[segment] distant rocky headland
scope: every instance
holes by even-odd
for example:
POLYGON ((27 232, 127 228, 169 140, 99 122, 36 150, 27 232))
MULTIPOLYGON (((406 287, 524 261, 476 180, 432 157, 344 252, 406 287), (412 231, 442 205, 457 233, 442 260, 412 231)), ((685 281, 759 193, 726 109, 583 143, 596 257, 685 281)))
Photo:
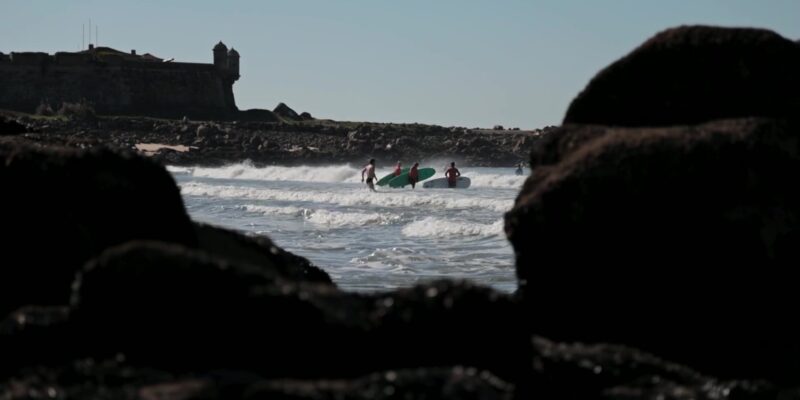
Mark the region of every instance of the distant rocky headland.
MULTIPOLYGON (((598 73, 569 106, 562 127, 547 130, 529 143, 531 172, 505 219, 505 233, 514 248, 518 290, 511 295, 462 281, 441 280, 381 293, 349 293, 338 288, 325 271, 301 256, 284 251, 265 236, 252 237, 190 220, 173 177, 154 159, 116 149, 151 140, 147 135, 175 136, 175 147, 228 137, 224 151, 241 152, 243 139, 230 140, 249 123, 198 122, 133 118, 59 121, 24 117, 2 122, 0 141, 0 211, 6 233, 0 282, 0 398, 7 399, 535 399, 720 400, 800 399, 800 327, 795 320, 800 297, 795 278, 800 252, 800 45, 769 30, 684 26, 662 31, 598 73)), ((317 129, 297 152, 324 153, 335 143, 357 154, 397 147, 386 125, 283 122, 273 124, 287 141, 317 129)), ((447 128, 391 126, 395 129, 426 129, 446 140, 510 140, 516 132, 471 135, 447 128)), ((268 138, 252 148, 283 145, 268 138)))
POLYGON ((432 125, 343 122, 313 119, 310 115, 297 114, 284 104, 280 104, 274 112, 267 112, 274 121, 230 120, 207 121, 121 116, 108 117, 79 115, 46 117, 31 115, 9 114, 6 118, 19 124, 20 139, 42 144, 54 144, 79 148, 106 147, 119 150, 139 151, 163 163, 173 165, 219 165, 249 160, 258 165, 281 165, 347 163, 365 163, 368 158, 376 158, 381 163, 452 160, 474 166, 490 166, 509 167, 526 160, 533 144, 543 133, 553 128, 531 131, 492 129, 470 129, 462 127, 444 127, 432 125))

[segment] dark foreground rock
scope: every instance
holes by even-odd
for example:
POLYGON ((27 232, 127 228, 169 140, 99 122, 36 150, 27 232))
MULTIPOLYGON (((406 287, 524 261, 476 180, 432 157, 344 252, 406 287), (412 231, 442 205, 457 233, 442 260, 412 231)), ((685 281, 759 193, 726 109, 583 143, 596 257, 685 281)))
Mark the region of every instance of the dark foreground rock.
POLYGON ((355 380, 309 381, 267 381, 256 384, 246 390, 243 398, 253 400, 282 398, 305 399, 340 399, 345 400, 372 399, 420 398, 443 399, 512 399, 514 395, 514 387, 485 371, 480 371, 473 368, 456 367, 407 370, 393 370, 371 374, 355 380))
POLYGON ((0 180, 5 188, 0 201, 5 230, 4 263, 0 273, 0 311, 7 312, 24 304, 65 304, 69 293, 69 284, 78 268, 108 247, 133 239, 151 239, 196 246, 193 226, 184 209, 182 200, 173 179, 160 166, 138 156, 117 154, 107 150, 87 153, 64 149, 46 150, 4 142, 0 146, 0 180))
POLYGON ((25 126, 13 120, 0 116, 0 136, 7 135, 15 135, 27 132, 27 130, 25 126))
POLYGON ((517 381, 530 355, 525 333, 518 325, 516 308, 510 299, 491 290, 463 283, 440 282, 380 295, 363 295, 343 293, 328 285, 297 283, 272 271, 227 262, 172 245, 168 246, 144 243, 111 250, 86 267, 75 285, 71 316, 85 340, 87 356, 110 356, 123 352, 131 362, 181 371, 209 368, 241 368, 276 377, 353 377, 378 369, 465 364, 489 370, 510 381, 517 381), (486 323, 497 329, 492 333, 480 328, 486 323), (136 342, 126 341, 127 337, 138 337, 136 342))
POLYGON ((187 215, 178 189, 171 175, 156 163, 133 154, 122 154, 102 149, 86 152, 64 149, 40 149, 14 141, 0 141, 0 177, 4 190, 0 202, 5 230, 3 267, 0 271, 0 313, 5 313, 23 305, 34 304, 66 304, 75 272, 86 262, 110 247, 132 240, 154 240, 179 244, 192 248, 205 248, 210 252, 223 254, 232 259, 282 271, 298 279, 331 282, 328 276, 301 257, 290 255, 274 246, 268 239, 248 239, 234 233, 194 224, 187 215))
POLYGON ((534 381, 532 394, 534 398, 590 399, 725 399, 758 399, 797 398, 798 394, 794 389, 780 389, 766 381, 720 380, 701 374, 690 368, 664 360, 651 354, 629 347, 605 344, 559 343, 540 337, 534 337, 534 381))
POLYGON ((565 121, 589 123, 593 125, 570 123, 537 140, 531 157, 532 173, 506 217, 506 232, 517 253, 517 272, 532 331, 557 340, 622 343, 641 348, 697 368, 701 372, 728 378, 762 378, 784 385, 800 385, 800 330, 789 316, 800 298, 791 280, 793 266, 800 265, 800 198, 792 183, 800 179, 800 124, 796 86, 800 72, 796 66, 798 46, 768 31, 690 27, 666 31, 599 74, 573 103, 565 121), (661 127, 618 127, 633 125, 665 125, 661 127))
POLYGON ((519 398, 740 399, 797 398, 792 390, 761 381, 718 380, 635 349, 621 346, 566 344, 528 335, 521 323, 519 305, 511 298, 471 284, 441 281, 381 294, 361 295, 343 293, 327 285, 291 282, 268 270, 237 264, 174 244, 132 242, 110 250, 88 264, 74 286, 73 303, 67 307, 24 307, 0 323, 0 348, 5 360, 0 366, 0 394, 5 398, 238 398, 347 399, 384 398, 501 399, 519 398))
POLYGON ((800 115, 800 45, 771 31, 760 29, 724 28, 701 26, 685 26, 666 30, 656 35, 631 53, 599 72, 571 104, 564 119, 564 123, 601 124, 615 126, 657 126, 700 123, 718 119, 760 116, 765 117, 784 117, 800 115))
POLYGON ((565 344, 538 337, 533 339, 534 351, 531 361, 534 367, 528 378, 526 394, 513 385, 484 370, 466 366, 388 369, 350 378, 305 379, 289 378, 266 378, 250 371, 222 369, 197 373, 182 373, 138 366, 121 354, 109 359, 81 359, 59 366, 43 366, 19 369, 14 375, 0 381, 0 395, 10 399, 47 397, 68 398, 134 398, 143 399, 184 398, 211 399, 215 398, 238 399, 288 398, 296 399, 436 398, 447 399, 571 398, 592 399, 798 399, 798 390, 780 388, 763 381, 726 381, 705 376, 685 367, 667 362, 638 350, 621 346, 565 344))
MULTIPOLYGON (((562 156, 558 164, 538 166, 523 188, 513 209, 506 215, 506 231, 516 250, 518 275, 535 332, 558 339, 624 343, 650 350, 716 375, 731 377, 755 377, 795 383, 800 375, 800 330, 789 316, 800 298, 793 285, 793 266, 800 262, 800 197, 790 182, 800 179, 800 150, 796 136, 800 123, 785 121, 749 119, 714 122, 698 126, 650 129, 634 128, 606 128, 604 133, 562 156)), ((561 131, 566 138, 583 136, 582 129, 597 133, 598 128, 573 126, 561 131)))
POLYGON ((56 397, 71 399, 97 398, 154 400, 167 399, 337 399, 343 400, 358 399, 429 399, 475 400, 513 399, 515 387, 485 372, 463 367, 406 369, 380 372, 349 380, 264 380, 255 375, 240 371, 221 371, 200 375, 177 375, 162 371, 132 367, 114 360, 96 362, 86 360, 62 369, 36 369, 9 381, 6 385, 0 384, 0 394, 9 399, 56 397))
POLYGON ((132 367, 153 368, 173 374, 200 374, 215 370, 244 370, 263 378, 328 379, 352 379, 376 371, 463 365, 486 370, 509 382, 523 382, 530 370, 530 339, 519 323, 517 306, 510 297, 472 284, 442 281, 382 294, 363 295, 340 292, 330 285, 293 281, 272 270, 236 263, 178 245, 153 242, 132 242, 109 250, 88 264, 73 286, 73 299, 69 308, 24 308, 0 324, 0 350, 5 356, 0 376, 13 376, 15 370, 40 367, 57 368, 82 359, 113 359, 120 353, 132 367))
POLYGON ((696 263, 708 263, 720 267, 734 262, 755 263, 761 266, 791 265, 800 259, 797 249, 800 244, 800 200, 792 185, 786 185, 800 174, 800 149, 797 122, 771 120, 746 119, 721 121, 689 127, 655 128, 608 128, 575 126, 563 128, 556 137, 562 142, 579 141, 573 152, 566 148, 549 153, 558 163, 553 164, 537 159, 534 174, 518 197, 516 207, 508 214, 507 229, 510 240, 521 250, 532 244, 537 248, 518 254, 521 280, 528 278, 525 266, 539 263, 613 260, 615 264, 632 266, 641 262, 673 268, 696 263), (569 252, 578 245, 586 252, 569 252))

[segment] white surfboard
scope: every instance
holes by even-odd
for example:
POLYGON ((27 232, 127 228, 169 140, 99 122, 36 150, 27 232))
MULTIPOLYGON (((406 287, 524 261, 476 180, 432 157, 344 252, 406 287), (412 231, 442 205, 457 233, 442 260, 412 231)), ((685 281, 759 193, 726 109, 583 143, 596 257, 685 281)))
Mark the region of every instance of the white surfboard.
MULTIPOLYGON (((430 180, 423 183, 423 188, 438 189, 443 189, 450 188, 448 184, 447 178, 439 178, 437 179, 430 180)), ((457 179, 455 188, 459 188, 463 189, 468 188, 471 184, 471 180, 467 177, 458 177, 457 179)))

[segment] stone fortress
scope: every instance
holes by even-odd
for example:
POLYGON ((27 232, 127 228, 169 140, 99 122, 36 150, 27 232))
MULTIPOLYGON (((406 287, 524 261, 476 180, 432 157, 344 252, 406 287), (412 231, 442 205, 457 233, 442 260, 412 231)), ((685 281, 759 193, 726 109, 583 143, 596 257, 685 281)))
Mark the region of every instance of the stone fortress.
POLYGON ((213 64, 176 62, 159 58, 148 53, 139 56, 134 49, 128 53, 109 48, 90 45, 88 49, 78 52, 58 52, 53 55, 37 52, 13 52, 9 54, 0 53, 0 109, 33 113, 41 105, 48 105, 56 110, 63 103, 89 102, 98 114, 111 115, 142 115, 171 118, 189 117, 194 118, 230 118, 238 113, 233 92, 233 84, 240 78, 239 53, 220 42, 213 49, 213 64))

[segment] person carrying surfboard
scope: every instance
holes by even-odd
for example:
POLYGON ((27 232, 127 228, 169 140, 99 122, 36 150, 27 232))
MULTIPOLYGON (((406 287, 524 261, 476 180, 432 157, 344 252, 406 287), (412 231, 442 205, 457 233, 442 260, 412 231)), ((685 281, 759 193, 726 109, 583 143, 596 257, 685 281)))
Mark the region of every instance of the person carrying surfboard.
POLYGON ((451 188, 456 188, 457 178, 461 175, 459 171, 455 166, 455 162, 451 162, 450 166, 451 167, 446 170, 445 175, 447 177, 448 181, 448 186, 451 188))
POLYGON ((418 182, 419 178, 419 173, 418 168, 419 164, 417 161, 412 167, 408 173, 408 181, 411 185, 413 190, 415 187, 416 182, 418 182))
POLYGON ((393 176, 398 176, 402 174, 402 165, 400 161, 398 161, 395 168, 393 174, 395 175, 393 176))
POLYGON ((366 182, 368 187, 371 191, 375 192, 374 183, 372 181, 376 179, 375 172, 375 158, 369 160, 369 162, 364 168, 361 172, 362 178, 363 183, 365 178, 365 172, 366 174, 366 182))

